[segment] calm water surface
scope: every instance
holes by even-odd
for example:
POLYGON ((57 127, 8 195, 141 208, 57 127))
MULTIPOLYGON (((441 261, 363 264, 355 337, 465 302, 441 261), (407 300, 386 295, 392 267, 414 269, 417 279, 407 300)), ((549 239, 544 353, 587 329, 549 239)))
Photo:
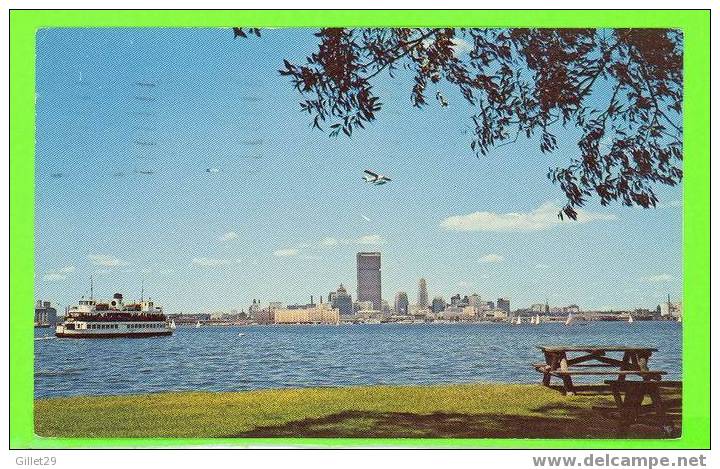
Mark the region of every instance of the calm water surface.
POLYGON ((620 322, 597 322, 569 327, 559 323, 515 326, 507 324, 396 324, 329 326, 271 326, 178 328, 171 337, 139 339, 55 339, 51 329, 37 329, 35 333, 35 396, 107 395, 189 390, 230 391, 271 388, 392 384, 430 384, 484 382, 539 382, 540 376, 530 365, 543 359, 537 345, 581 344, 586 345, 638 345, 659 348, 650 359, 650 368, 668 371, 667 379, 681 379, 681 324, 670 322, 635 322, 631 324, 620 322))

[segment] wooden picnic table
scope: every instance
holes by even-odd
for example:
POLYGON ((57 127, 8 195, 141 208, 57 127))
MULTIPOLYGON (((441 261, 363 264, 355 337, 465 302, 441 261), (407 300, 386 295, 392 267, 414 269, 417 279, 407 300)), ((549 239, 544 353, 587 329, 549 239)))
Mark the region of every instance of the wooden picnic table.
POLYGON ((533 365, 537 371, 543 373, 542 385, 549 386, 551 377, 558 377, 563 381, 564 391, 570 395, 575 393, 572 376, 583 375, 616 376, 619 381, 624 381, 629 374, 639 376, 646 380, 659 380, 664 371, 656 371, 648 369, 648 360, 656 348, 632 346, 584 346, 573 345, 569 346, 539 346, 545 356, 545 363, 537 363, 533 365), (609 353, 622 353, 622 359, 610 357, 609 353))

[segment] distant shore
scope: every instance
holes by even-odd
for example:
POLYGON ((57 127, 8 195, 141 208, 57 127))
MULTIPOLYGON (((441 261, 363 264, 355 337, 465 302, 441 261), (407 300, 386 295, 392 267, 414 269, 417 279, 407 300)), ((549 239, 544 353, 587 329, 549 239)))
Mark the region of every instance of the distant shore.
MULTIPOLYGON (((195 320, 184 322, 179 322, 174 318, 177 327, 187 328, 198 327, 197 323, 200 322, 200 327, 210 326, 223 327, 272 326, 292 326, 303 325, 307 326, 330 325, 369 325, 386 324, 409 325, 438 324, 446 325, 463 324, 493 324, 532 325, 530 317, 523 317, 524 322, 520 324, 513 323, 509 320, 399 320, 376 320, 370 319, 342 320, 338 323, 300 323, 296 322, 288 323, 262 323, 247 321, 201 320, 195 320)), ((586 318, 581 316, 575 322, 628 322, 628 317, 598 318, 586 318)), ((539 324, 565 324, 566 317, 541 317, 539 324)), ((639 318, 633 320, 641 322, 677 322, 676 320, 670 319, 639 318)))
MULTIPOLYGON (((575 396, 565 396, 553 389, 531 384, 491 384, 484 383, 435 386, 381 386, 287 389, 238 392, 175 392, 120 396, 80 396, 35 400, 35 427, 37 435, 45 437, 191 437, 196 438, 271 437, 428 438, 616 438, 616 423, 598 414, 591 407, 612 405, 612 397, 601 387, 589 387, 575 396)), ((637 424, 630 433, 630 438, 664 438, 662 432, 656 428, 637 424)), ((680 394, 669 389, 664 399, 679 406, 680 394)))

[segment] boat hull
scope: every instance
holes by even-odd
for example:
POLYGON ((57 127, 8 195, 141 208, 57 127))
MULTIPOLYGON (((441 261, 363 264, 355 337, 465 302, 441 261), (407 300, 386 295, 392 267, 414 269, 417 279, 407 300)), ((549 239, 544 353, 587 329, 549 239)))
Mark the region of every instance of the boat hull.
POLYGON ((164 331, 132 332, 104 333, 88 333, 80 331, 72 331, 56 332, 56 337, 61 338, 84 339, 98 339, 121 338, 142 338, 166 336, 172 335, 172 330, 166 330, 164 331))

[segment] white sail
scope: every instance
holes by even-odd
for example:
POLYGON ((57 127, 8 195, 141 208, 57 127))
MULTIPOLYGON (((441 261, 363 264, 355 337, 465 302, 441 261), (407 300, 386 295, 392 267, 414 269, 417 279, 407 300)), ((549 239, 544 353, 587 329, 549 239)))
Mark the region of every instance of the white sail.
POLYGON ((573 319, 572 315, 573 314, 569 313, 567 318, 565 322, 565 325, 570 325, 572 323, 573 319))
POLYGON ((540 324, 540 318, 539 314, 536 314, 535 319, 535 324, 538 325, 540 324))
POLYGON ((173 331, 174 330, 176 329, 176 325, 174 320, 171 320, 170 327, 173 331))
POLYGON ((632 315, 629 315, 628 321, 629 323, 633 323, 634 321, 632 317, 632 315))
POLYGON ((195 326, 196 328, 200 328, 201 326, 201 324, 199 320, 198 320, 195 326))

